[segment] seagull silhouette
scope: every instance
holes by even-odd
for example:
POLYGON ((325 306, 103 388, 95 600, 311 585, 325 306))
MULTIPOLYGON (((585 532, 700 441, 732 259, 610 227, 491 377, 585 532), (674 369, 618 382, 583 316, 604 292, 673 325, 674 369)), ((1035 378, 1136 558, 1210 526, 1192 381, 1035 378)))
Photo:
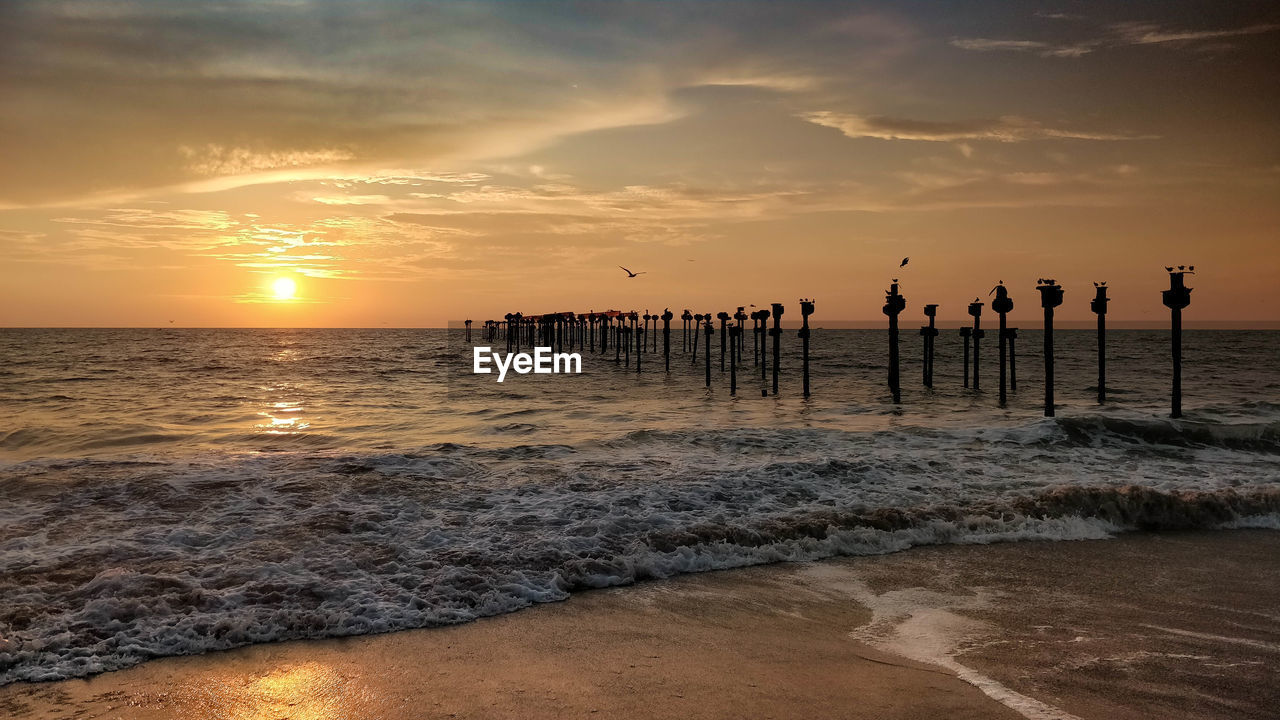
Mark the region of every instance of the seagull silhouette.
POLYGON ((626 268, 621 266, 618 266, 626 272, 629 278, 634 278, 641 274, 644 274, 648 271, 633 272, 626 268))
POLYGON ((909 257, 904 257, 902 261, 901 260, 900 268, 904 267, 908 264, 909 260, 909 257))
POLYGON ((1173 267, 1171 266, 1166 266, 1165 268, 1167 272, 1173 272, 1173 267))

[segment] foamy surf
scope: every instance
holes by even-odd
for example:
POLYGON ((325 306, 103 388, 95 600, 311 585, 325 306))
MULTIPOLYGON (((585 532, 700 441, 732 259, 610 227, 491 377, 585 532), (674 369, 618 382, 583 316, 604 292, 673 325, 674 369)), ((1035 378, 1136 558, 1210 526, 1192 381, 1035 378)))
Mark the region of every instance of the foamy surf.
POLYGON ((1131 530, 1269 526, 1280 516, 1280 489, 1266 483, 1273 467, 1238 449, 1207 445, 1196 452, 1218 454, 1222 476, 1198 466, 1152 478, 1117 471, 1136 450, 1132 439, 1107 433, 1082 444, 1059 424, 1038 422, 1005 431, 863 433, 739 430, 691 434, 638 431, 586 446, 525 445, 502 448, 441 445, 415 453, 226 455, 171 459, 41 461, 11 464, 0 470, 1 596, 0 682, 61 679, 121 668, 155 657, 195 653, 269 641, 364 634, 456 623, 566 598, 571 592, 687 573, 777 562, 889 553, 931 544, 1093 539, 1131 530), (964 445, 965 459, 946 463, 914 456, 915 443, 964 445), (1108 465, 1108 485, 1080 473, 1077 465, 1108 465), (683 459, 674 450, 693 443, 703 451, 683 459), (1064 451, 1077 460, 1062 468, 1064 451))

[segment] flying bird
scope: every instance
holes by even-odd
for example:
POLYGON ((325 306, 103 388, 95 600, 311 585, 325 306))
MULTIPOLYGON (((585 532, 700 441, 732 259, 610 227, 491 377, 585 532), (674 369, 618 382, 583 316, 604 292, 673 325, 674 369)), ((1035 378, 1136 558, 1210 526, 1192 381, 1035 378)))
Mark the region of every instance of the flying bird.
POLYGON ((633 272, 626 268, 621 266, 618 266, 626 272, 629 278, 634 278, 641 274, 645 274, 646 271, 637 272, 633 272))
POLYGON ((904 257, 902 261, 901 260, 900 268, 904 267, 908 264, 909 260, 909 257, 904 257))

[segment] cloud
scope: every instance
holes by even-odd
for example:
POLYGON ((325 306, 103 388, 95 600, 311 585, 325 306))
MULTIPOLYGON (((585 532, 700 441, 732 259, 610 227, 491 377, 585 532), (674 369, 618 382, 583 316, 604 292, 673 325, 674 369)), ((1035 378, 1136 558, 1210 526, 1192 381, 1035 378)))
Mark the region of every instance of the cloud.
MULTIPOLYGON (((953 38, 949 45, 964 50, 982 52, 1019 52, 1032 53, 1045 57, 1059 57, 1076 58, 1103 49, 1130 46, 1167 44, 1173 46, 1190 46, 1212 40, 1269 33, 1280 29, 1280 24, 1257 24, 1239 28, 1212 30, 1168 30, 1155 23, 1128 22, 1108 25, 1102 35, 1074 42, 1051 42, 1036 40, 973 38, 953 38)), ((1067 16, 1049 15, 1044 17, 1067 19, 1067 16)))
POLYGON ((1112 133, 1101 133, 1050 127, 1029 119, 1016 116, 960 121, 936 121, 878 116, 865 116, 827 111, 815 111, 801 114, 801 118, 813 124, 836 129, 848 137, 938 142, 971 141, 981 140, 1003 142, 1017 142, 1048 139, 1070 139, 1108 141, 1143 139, 1147 137, 1112 133))
POLYGON ((179 146, 179 151, 188 161, 185 168, 198 175, 236 175, 271 170, 336 164, 353 159, 354 155, 350 151, 335 149, 272 151, 256 151, 243 147, 226 147, 215 144, 209 144, 202 147, 179 146))

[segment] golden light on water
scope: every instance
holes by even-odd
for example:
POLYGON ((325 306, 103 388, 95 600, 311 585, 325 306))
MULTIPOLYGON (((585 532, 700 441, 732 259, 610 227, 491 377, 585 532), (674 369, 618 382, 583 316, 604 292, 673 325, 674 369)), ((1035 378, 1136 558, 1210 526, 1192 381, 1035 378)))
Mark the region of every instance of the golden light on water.
POLYGON ((294 298, 297 288, 295 281, 287 277, 282 277, 275 280, 272 286, 275 297, 279 300, 289 300, 294 298))

